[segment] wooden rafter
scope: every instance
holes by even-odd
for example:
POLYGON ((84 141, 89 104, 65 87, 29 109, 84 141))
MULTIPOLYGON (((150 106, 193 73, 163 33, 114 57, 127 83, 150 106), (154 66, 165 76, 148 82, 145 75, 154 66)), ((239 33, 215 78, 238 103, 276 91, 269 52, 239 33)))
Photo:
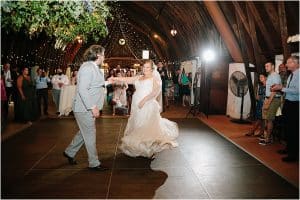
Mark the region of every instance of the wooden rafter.
POLYGON ((278 35, 279 33, 279 26, 280 28, 279 24, 277 12, 272 3, 273 2, 264 2, 264 6, 269 17, 275 30, 278 35))
POLYGON ((156 44, 157 42, 156 40, 155 42, 152 36, 153 36, 153 31, 148 25, 144 23, 136 24, 133 20, 129 20, 127 23, 136 30, 136 31, 141 33, 145 35, 150 41, 155 51, 158 55, 160 60, 165 59, 169 57, 169 52, 167 51, 163 51, 163 49, 167 49, 167 43, 163 37, 161 36, 160 35, 159 41, 160 45, 159 46, 156 44))
POLYGON ((149 39, 151 43, 152 44, 154 49, 157 53, 159 57, 160 61, 161 60, 165 58, 165 56, 163 56, 162 50, 159 48, 151 36, 151 35, 148 34, 143 30, 137 26, 136 25, 132 25, 136 30, 141 32, 146 35, 149 39))
POLYGON ((288 48, 287 42, 288 36, 287 24, 286 19, 285 7, 284 2, 280 1, 279 3, 278 1, 278 6, 279 20, 280 28, 281 38, 283 50, 284 60, 286 60, 290 54, 290 52, 288 48))
POLYGON ((265 40, 266 40, 268 46, 271 51, 274 51, 275 48, 272 40, 271 39, 270 35, 271 35, 268 31, 261 18, 258 11, 257 10, 253 2, 249 1, 244 3, 248 4, 249 8, 251 11, 253 15, 255 20, 261 31, 265 40))
POLYGON ((235 62, 243 62, 243 59, 240 47, 239 47, 238 43, 235 38, 227 21, 226 20, 224 15, 218 5, 217 2, 209 1, 204 1, 204 5, 205 5, 213 21, 224 41, 232 57, 235 62))
POLYGON ((236 12, 240 18, 242 22, 244 27, 249 35, 251 35, 252 34, 250 30, 248 22, 246 16, 245 16, 243 11, 238 2, 234 1, 232 2, 234 6, 236 12))
POLYGON ((255 27, 255 23, 253 19, 252 13, 251 13, 249 8, 247 4, 246 7, 246 9, 248 18, 250 31, 253 34, 250 34, 250 37, 252 42, 254 54, 256 67, 259 70, 257 71, 261 71, 261 62, 260 55, 262 51, 257 39, 257 36, 255 27))
MULTIPOLYGON (((133 3, 139 7, 144 10, 148 13, 153 17, 154 17, 158 14, 152 9, 152 7, 144 5, 142 2, 137 2, 133 1, 132 3, 133 3)), ((174 49, 177 57, 179 57, 180 54, 179 49, 180 49, 172 37, 168 34, 167 33, 167 37, 174 49)), ((168 33, 169 31, 169 27, 166 21, 161 17, 160 16, 158 20, 160 24, 161 25, 163 30, 168 33)))
POLYGON ((252 79, 250 69, 249 55, 248 57, 249 52, 246 42, 246 36, 242 28, 242 23, 241 18, 239 18, 236 14, 236 19, 239 32, 240 41, 239 46, 241 47, 244 66, 246 74, 248 85, 250 97, 251 103, 251 110, 252 116, 255 112, 255 108, 256 104, 255 98, 254 89, 252 82, 252 79), (247 53, 246 51, 248 51, 248 55, 247 53), (242 50, 244 49, 246 49, 247 50, 242 50))

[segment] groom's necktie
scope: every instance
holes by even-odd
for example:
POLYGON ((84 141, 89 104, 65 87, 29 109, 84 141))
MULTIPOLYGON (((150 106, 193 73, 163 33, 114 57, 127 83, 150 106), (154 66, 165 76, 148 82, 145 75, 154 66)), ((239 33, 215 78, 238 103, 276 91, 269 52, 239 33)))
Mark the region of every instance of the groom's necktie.
POLYGON ((293 73, 291 73, 290 80, 287 86, 288 89, 289 87, 293 77, 293 73))

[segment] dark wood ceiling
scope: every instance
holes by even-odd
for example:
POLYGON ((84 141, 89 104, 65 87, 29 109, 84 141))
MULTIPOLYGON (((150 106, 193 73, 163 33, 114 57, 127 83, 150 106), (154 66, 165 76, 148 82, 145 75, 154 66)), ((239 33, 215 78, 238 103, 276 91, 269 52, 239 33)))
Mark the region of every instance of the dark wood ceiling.
MULTIPOLYGON (((221 33, 222 31, 215 24, 216 18, 208 11, 207 2, 199 1, 120 1, 116 2, 110 2, 114 19, 107 22, 109 31, 109 35, 100 42, 106 49, 106 62, 113 66, 117 64, 130 65, 141 60, 142 50, 150 50, 150 57, 155 60, 164 60, 170 62, 177 62, 199 56, 204 49, 208 47, 212 47, 218 52, 219 56, 226 58, 229 62, 233 60, 229 47, 221 33), (177 34, 173 37, 169 32, 173 28, 177 29, 177 34), (119 45, 119 39, 125 39, 125 45, 119 45)), ((289 51, 299 51, 298 44, 294 45, 284 45, 284 37, 296 34, 299 34, 299 1, 287 1, 281 2, 275 1, 257 2, 245 1, 239 2, 223 1, 219 1, 215 3, 220 9, 229 25, 229 28, 238 44, 242 52, 246 52, 249 61, 255 64, 260 64, 264 61, 284 52, 289 51), (284 18, 286 22, 282 21, 284 18)), ((53 39, 38 38, 35 43, 23 38, 12 38, 23 36, 23 34, 14 34, 7 36, 2 34, 2 57, 6 58, 12 53, 17 56, 31 54, 35 56, 28 65, 41 63, 49 66, 66 64, 68 62, 61 62, 66 54, 75 53, 75 59, 67 61, 79 64, 82 60, 82 55, 84 51, 92 42, 88 42, 77 48, 69 48, 76 49, 76 52, 53 50, 53 39), (38 44, 30 49, 31 44, 38 44), (20 42, 7 42, 12 40, 20 42), (47 61, 51 61, 50 65, 47 61)))
MULTIPOLYGON (((141 58, 143 49, 149 49, 151 58, 158 60, 164 60, 173 62, 199 56, 204 49, 208 47, 213 47, 223 57, 231 58, 229 51, 222 37, 206 7, 204 2, 200 1, 189 1, 185 2, 177 1, 156 1, 152 2, 146 1, 134 1, 126 2, 120 1, 114 6, 114 21, 109 23, 109 39, 102 43, 107 48, 107 57, 114 57, 118 58, 122 56, 136 58, 141 58), (118 44, 119 38, 125 38, 127 43, 123 47, 118 44), (170 33, 171 28, 177 29, 177 35, 173 37, 170 33), (122 29, 117 24, 121 24, 122 29)), ((223 2, 217 2, 230 26, 231 31, 242 49, 248 54, 249 60, 256 65, 258 59, 255 60, 254 51, 259 51, 259 64, 264 61, 273 58, 277 54, 283 53, 282 36, 279 20, 279 2, 231 2, 225 1, 223 2), (251 37, 252 33, 249 27, 250 21, 253 21, 257 43, 256 47, 252 44, 251 37), (242 18, 237 11, 239 10, 245 18, 241 26, 238 26, 238 20, 242 18)), ((286 26, 288 35, 299 34, 299 2, 288 1, 284 3, 286 18, 286 26)))

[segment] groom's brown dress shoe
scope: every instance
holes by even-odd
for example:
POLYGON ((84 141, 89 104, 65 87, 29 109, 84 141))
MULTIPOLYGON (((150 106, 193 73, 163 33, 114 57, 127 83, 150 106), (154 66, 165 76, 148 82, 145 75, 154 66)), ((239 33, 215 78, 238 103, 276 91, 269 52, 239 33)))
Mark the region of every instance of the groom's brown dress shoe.
POLYGON ((109 168, 102 165, 99 165, 95 167, 89 167, 90 170, 97 171, 104 171, 109 170, 109 168))
POLYGON ((63 156, 67 158, 70 165, 76 165, 77 163, 75 159, 69 156, 64 152, 63 151, 63 156))

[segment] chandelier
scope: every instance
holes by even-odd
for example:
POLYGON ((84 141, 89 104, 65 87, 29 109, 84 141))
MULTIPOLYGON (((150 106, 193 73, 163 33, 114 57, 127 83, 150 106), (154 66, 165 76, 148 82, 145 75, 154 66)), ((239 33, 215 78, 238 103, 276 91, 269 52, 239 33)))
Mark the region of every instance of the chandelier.
POLYGON ((170 32, 173 37, 177 34, 177 30, 174 28, 174 24, 170 32))

